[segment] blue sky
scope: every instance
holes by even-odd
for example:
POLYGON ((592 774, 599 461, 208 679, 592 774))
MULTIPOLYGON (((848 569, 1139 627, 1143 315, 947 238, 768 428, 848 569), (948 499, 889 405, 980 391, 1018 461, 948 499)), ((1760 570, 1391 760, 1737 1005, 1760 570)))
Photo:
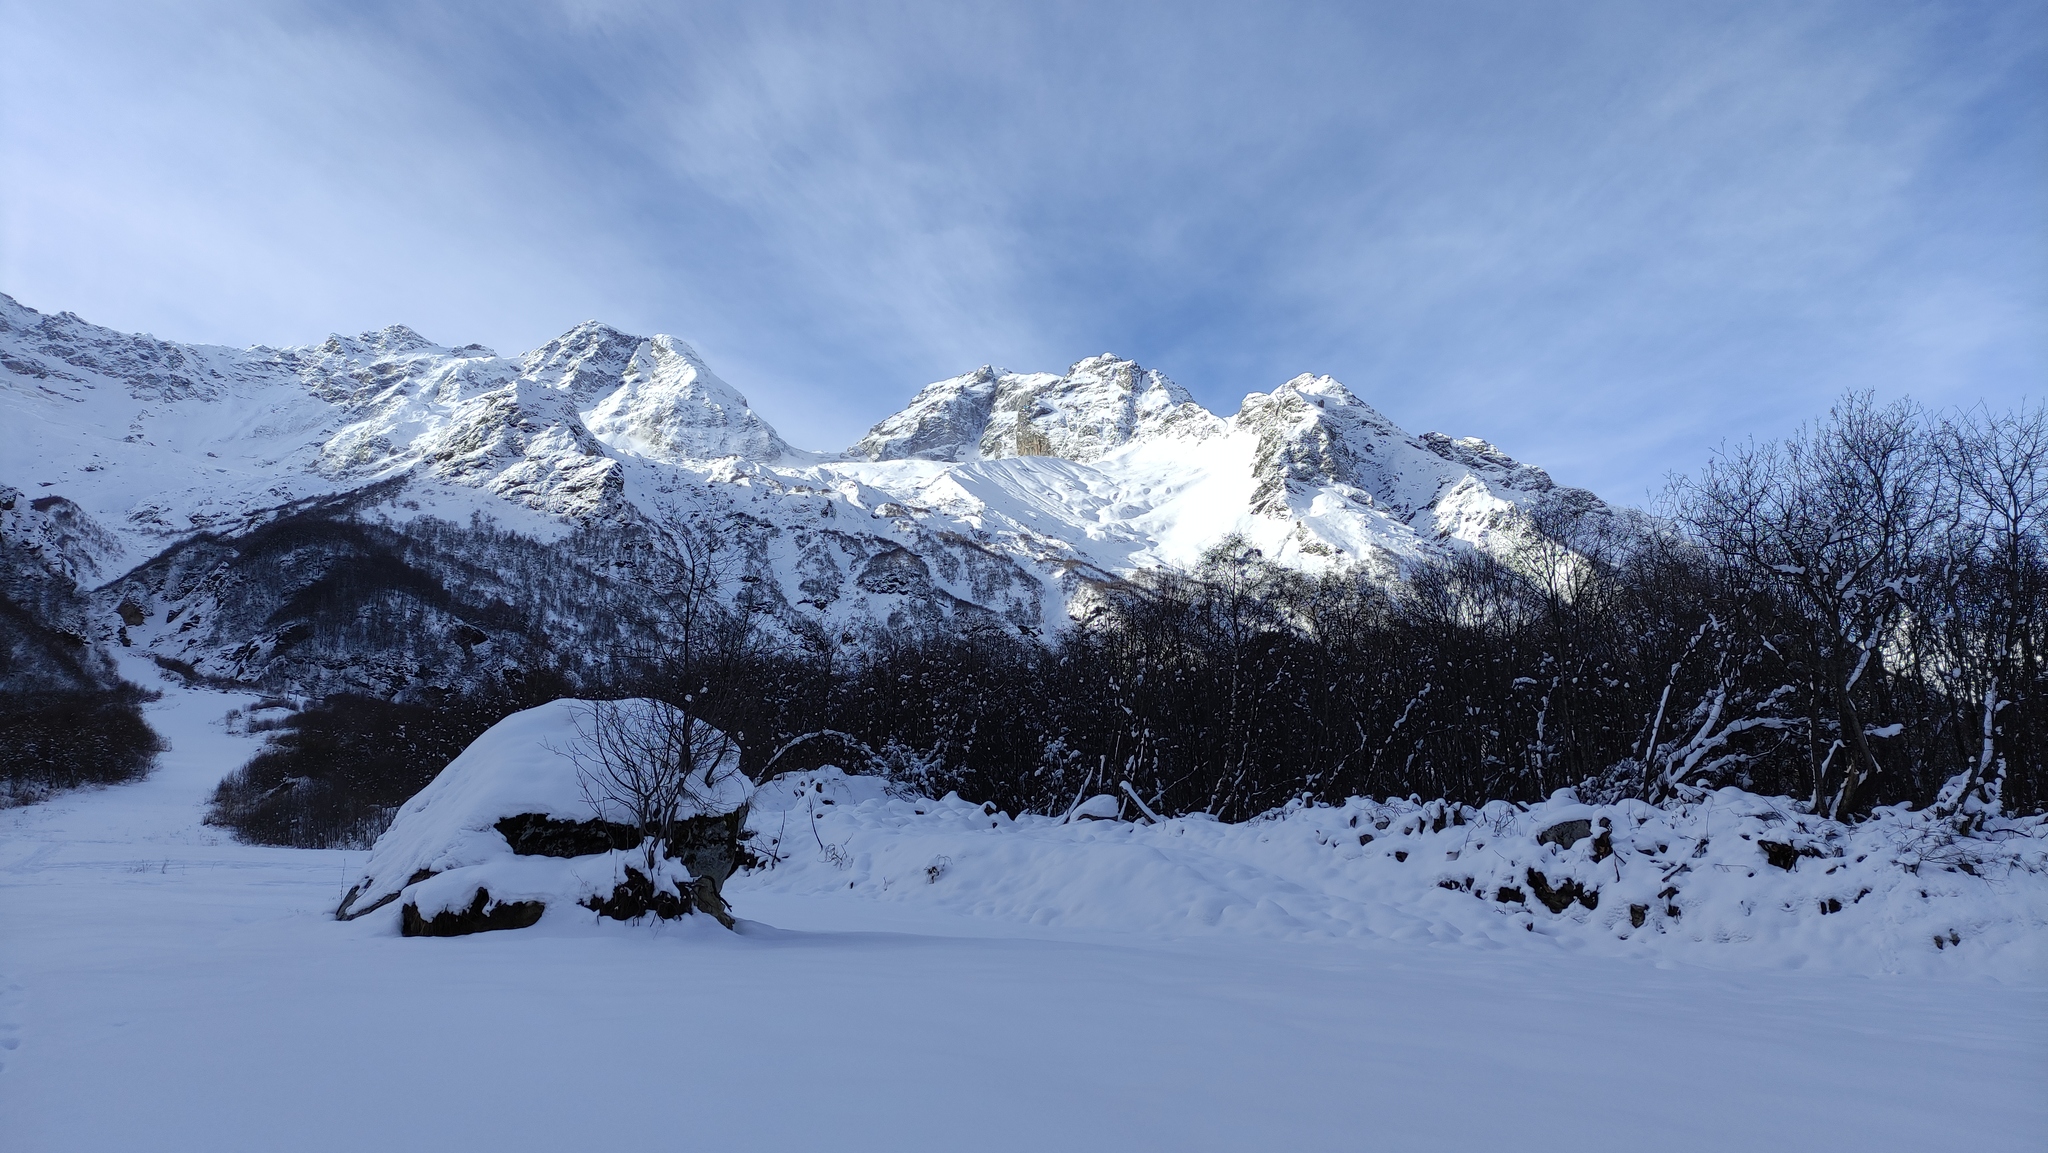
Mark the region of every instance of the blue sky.
POLYGON ((846 445, 926 382, 986 363, 1037 371, 1110 350, 1166 371, 1219 412, 1301 371, 1330 372, 1407 428, 1483 436, 1567 481, 1634 502, 1726 438, 1780 435, 1852 386, 1944 404, 2040 397, 2048 372, 2048 10, 2037 4, 1552 3, 724 5, 34 4, 0 0, 9 58, 0 83, 0 287, 32 306, 177 339, 282 345, 403 321, 439 341, 519 352, 587 318, 687 337, 795 443, 846 445))

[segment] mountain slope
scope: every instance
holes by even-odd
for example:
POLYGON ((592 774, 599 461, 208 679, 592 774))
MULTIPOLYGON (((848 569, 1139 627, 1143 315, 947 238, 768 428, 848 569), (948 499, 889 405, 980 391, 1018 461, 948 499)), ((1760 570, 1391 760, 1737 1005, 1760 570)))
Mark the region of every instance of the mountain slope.
POLYGON ((1092 585, 1152 565, 1188 565, 1233 533, 1281 562, 1314 569, 1366 564, 1381 570, 1460 547, 1496 547, 1529 507, 1600 507, 1477 440, 1409 436, 1330 377, 1296 377, 1219 418, 1163 374, 1104 353, 1061 373, 1016 374, 989 367, 928 386, 844 454, 796 450, 685 342, 586 323, 520 357, 435 344, 402 325, 297 349, 199 347, 117 332, 0 298, 0 409, 14 433, 0 452, 0 479, 39 509, 61 507, 64 527, 43 526, 48 571, 93 594, 98 631, 209 675, 277 687, 400 690, 529 663, 658 586, 687 533, 715 536, 769 610, 791 630, 831 637, 869 620, 890 628, 965 616, 1036 634, 1062 627, 1073 598, 1092 585))

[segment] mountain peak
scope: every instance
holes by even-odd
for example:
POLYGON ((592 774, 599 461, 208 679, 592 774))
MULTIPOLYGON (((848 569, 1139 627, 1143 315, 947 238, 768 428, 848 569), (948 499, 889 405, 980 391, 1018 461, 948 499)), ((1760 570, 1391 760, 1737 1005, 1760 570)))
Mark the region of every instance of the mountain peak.
POLYGON ((1048 455, 1086 463, 1153 431, 1181 406, 1194 404, 1191 394, 1163 374, 1109 352, 1077 361, 1063 377, 1050 374, 1005 375, 999 380, 990 418, 980 438, 979 451, 983 457, 1048 455))
POLYGON ((643 337, 630 334, 594 320, 584 322, 521 357, 521 375, 568 393, 579 405, 596 399, 619 386, 637 350, 648 341, 643 337))
MULTIPOLYGON (((774 463, 793 451, 737 390, 717 376, 688 343, 667 335, 657 335, 636 346, 624 362, 620 386, 606 396, 584 418, 590 430, 609 445, 669 463, 737 456, 757 463, 774 463)), ((613 353, 624 347, 621 343, 610 346, 613 353)))
POLYGON ((357 339, 364 344, 386 353, 407 352, 438 348, 436 344, 408 326, 401 324, 391 324, 373 332, 364 332, 357 339))
POLYGON ((866 436, 846 452, 849 456, 867 460, 920 459, 958 462, 976 458, 983 430, 987 426, 998 381, 1006 374, 989 364, 970 372, 926 385, 905 408, 873 426, 866 436))
POLYGON ((393 324, 377 330, 366 331, 352 337, 334 333, 319 345, 307 350, 318 355, 374 360, 389 356, 427 352, 446 351, 408 326, 401 324, 393 324))
POLYGON ((1453 438, 1440 432, 1428 432, 1415 439, 1439 457, 1515 487, 1539 492, 1551 489, 1554 483, 1545 469, 1520 462, 1489 442, 1477 437, 1453 438))
POLYGON ((957 461, 1024 456, 1056 456, 1085 463, 1156 429, 1193 400, 1188 392, 1163 374, 1110 352, 1076 360, 1066 373, 1012 373, 989 366, 928 385, 902 410, 879 423, 847 454, 867 460, 914 459, 957 461))
POLYGON ((40 319, 41 314, 34 309, 22 304, 10 295, 5 293, 0 293, 0 332, 8 331, 14 328, 31 325, 40 319))

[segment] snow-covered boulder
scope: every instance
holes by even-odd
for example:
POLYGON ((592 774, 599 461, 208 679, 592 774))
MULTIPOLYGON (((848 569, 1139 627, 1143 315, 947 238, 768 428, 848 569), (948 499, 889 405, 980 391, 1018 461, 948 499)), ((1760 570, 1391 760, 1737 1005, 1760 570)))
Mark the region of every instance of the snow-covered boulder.
MULTIPOLYGON (((669 918, 701 909, 730 924, 720 890, 739 857, 738 839, 753 786, 739 770, 737 747, 691 782, 678 833, 664 847, 649 844, 628 814, 609 801, 591 799, 578 765, 592 763, 588 754, 598 703, 565 699, 513 714, 488 729, 400 809, 335 915, 348 921, 398 902, 404 935, 450 935, 531 925, 551 906, 574 905, 623 920, 650 913, 669 918)), ((639 699, 608 703, 626 723, 653 715, 657 703, 639 699)), ((700 748, 719 735, 699 721, 700 748)))

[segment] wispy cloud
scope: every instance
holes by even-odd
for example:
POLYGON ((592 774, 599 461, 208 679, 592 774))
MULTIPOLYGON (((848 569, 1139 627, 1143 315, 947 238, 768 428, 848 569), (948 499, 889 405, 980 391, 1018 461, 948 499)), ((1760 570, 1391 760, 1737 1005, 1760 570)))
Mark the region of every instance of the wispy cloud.
POLYGON ((527 346, 586 316, 689 336, 796 441, 843 444, 926 380, 988 361, 1035 369, 1111 348, 1159 364, 1221 409, 1300 370, 1333 371, 1406 424, 1484 435, 1572 480, 1631 498, 1723 437, 1785 428, 1852 384, 1946 400, 2013 396, 2048 370, 2047 31, 2029 6, 1519 4, 1455 2, 1429 5, 750 5, 324 6, 164 10, 5 5, 18 52, 8 74, 0 285, 35 304, 183 337, 277 341, 404 319, 441 339, 527 346))

